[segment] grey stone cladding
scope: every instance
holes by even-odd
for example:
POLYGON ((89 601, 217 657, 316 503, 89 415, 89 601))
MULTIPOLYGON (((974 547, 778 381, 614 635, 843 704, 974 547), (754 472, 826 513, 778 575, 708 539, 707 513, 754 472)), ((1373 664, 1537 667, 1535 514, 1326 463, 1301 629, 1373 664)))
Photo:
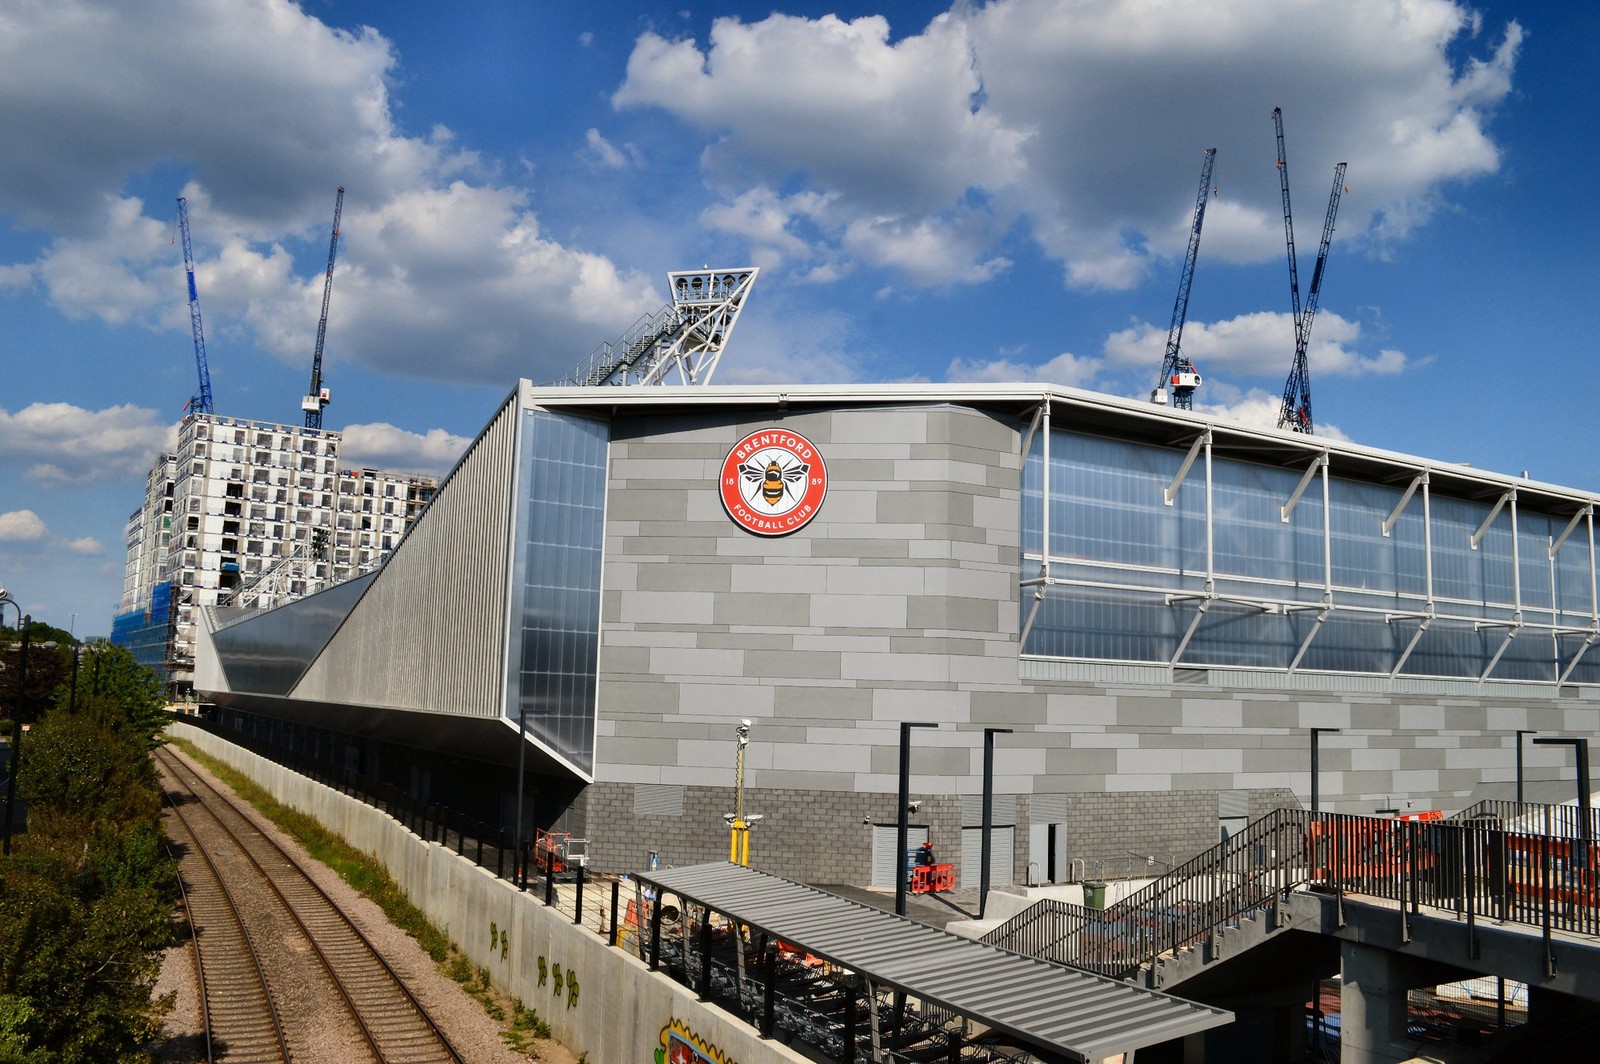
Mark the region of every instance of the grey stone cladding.
MULTIPOLYGON (((727 410, 615 415, 604 547, 596 782, 579 798, 597 866, 635 868, 649 849, 670 865, 726 858, 739 720, 754 722, 745 757, 746 810, 765 816, 753 832, 753 865, 813 882, 867 882, 873 824, 893 824, 901 721, 938 724, 912 733, 911 791, 945 859, 960 859, 961 797, 981 793, 983 728, 1010 728, 997 740, 995 785, 1016 807, 1013 866, 1019 880, 1033 874, 1032 797, 1065 816, 1065 855, 1075 871, 1120 877, 1138 856, 1182 860, 1218 840, 1220 795, 1254 815, 1310 798, 1308 728, 1341 728, 1320 738, 1322 808, 1342 812, 1463 807, 1479 796, 1510 797, 1516 728, 1589 736, 1600 732, 1600 696, 1471 684, 1426 691, 1298 682, 1260 676, 1029 661, 1019 657, 1020 439, 1028 426, 964 406, 932 405, 727 410), (717 482, 727 452, 744 434, 766 426, 799 431, 824 455, 830 486, 816 520, 792 535, 768 539, 745 532, 722 509, 717 482), (681 816, 636 813, 635 784, 684 787, 681 816)), ((1570 752, 1526 747, 1528 780, 1571 779, 1570 752)))

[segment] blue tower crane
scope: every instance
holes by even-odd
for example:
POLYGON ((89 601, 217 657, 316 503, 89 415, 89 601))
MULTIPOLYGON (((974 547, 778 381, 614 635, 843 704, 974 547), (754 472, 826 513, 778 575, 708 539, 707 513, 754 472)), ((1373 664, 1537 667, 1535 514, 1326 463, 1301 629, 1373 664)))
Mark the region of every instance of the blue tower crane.
POLYGON ((1180 353, 1181 338, 1198 252, 1205 211, 1212 185, 1212 176, 1216 148, 1210 148, 1205 151, 1202 171, 1188 247, 1172 318, 1160 377, 1151 397, 1152 403, 1163 404, 1167 402, 1167 388, 1171 389, 1173 406, 1178 409, 1191 409, 1193 393, 1201 383, 1201 378, 1192 362, 1180 353))
POLYGON ((321 370, 342 211, 342 203, 345 190, 342 186, 337 189, 336 201, 322 304, 315 345, 309 389, 301 404, 304 415, 304 427, 318 429, 322 428, 322 410, 330 400, 330 391, 323 387, 321 370))
POLYGON ((1288 171, 1281 108, 1273 110, 1285 227, 1292 309, 1295 332, 1295 355, 1283 395, 1277 426, 1310 435, 1314 429, 1307 358, 1311 325, 1315 315, 1326 261, 1342 190, 1346 163, 1337 164, 1309 298, 1303 311, 1301 303, 1290 199, 1288 171))
POLYGON ((1318 254, 1306 303, 1297 325, 1295 358, 1286 384, 1277 426, 1308 434, 1314 431, 1307 359, 1307 350, 1313 322, 1318 306, 1320 289, 1337 212, 1342 194, 1345 190, 1344 179, 1347 163, 1341 162, 1336 165, 1318 254))
POLYGON ((190 413, 212 414, 213 410, 212 393, 200 310, 195 279, 194 265, 186 199, 180 196, 177 200, 178 217, 187 282, 189 306, 198 376, 198 391, 184 407, 190 413))

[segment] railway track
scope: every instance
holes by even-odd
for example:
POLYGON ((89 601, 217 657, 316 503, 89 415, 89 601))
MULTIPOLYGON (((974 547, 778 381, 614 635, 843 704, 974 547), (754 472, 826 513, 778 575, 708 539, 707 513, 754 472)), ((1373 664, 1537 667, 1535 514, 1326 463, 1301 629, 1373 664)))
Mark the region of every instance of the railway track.
MULTIPOLYGON (((258 897, 272 899, 271 930, 282 946, 313 956, 328 985, 323 998, 340 1002, 370 1059, 381 1064, 465 1064, 464 1060, 398 976, 350 920, 289 854, 267 837, 231 799, 217 791, 171 751, 158 748, 155 759, 165 779, 175 832, 191 856, 180 865, 188 884, 186 904, 192 926, 209 1060, 290 1062, 295 1059, 294 1039, 286 1036, 276 1003, 279 998, 262 966, 237 895, 252 891, 258 897), (220 867, 216 856, 225 854, 225 867, 220 867)), ((300 1032, 302 1038, 326 1032, 300 1032)))

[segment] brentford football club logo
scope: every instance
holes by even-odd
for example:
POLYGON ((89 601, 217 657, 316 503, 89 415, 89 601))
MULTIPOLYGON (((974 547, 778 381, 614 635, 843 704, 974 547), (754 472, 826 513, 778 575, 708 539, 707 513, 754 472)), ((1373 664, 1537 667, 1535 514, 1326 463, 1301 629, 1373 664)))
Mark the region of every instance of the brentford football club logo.
POLYGON ((766 536, 784 536, 799 530, 817 515, 828 487, 824 460, 815 446, 801 434, 785 429, 762 429, 748 435, 733 447, 723 463, 720 484, 721 500, 730 517, 749 532, 766 536))

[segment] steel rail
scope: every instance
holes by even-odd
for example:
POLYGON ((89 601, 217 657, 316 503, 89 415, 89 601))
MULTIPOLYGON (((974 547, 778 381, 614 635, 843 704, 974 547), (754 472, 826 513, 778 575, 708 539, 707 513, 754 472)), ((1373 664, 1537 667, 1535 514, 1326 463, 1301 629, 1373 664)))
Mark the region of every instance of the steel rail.
POLYGON ((213 1043, 222 1043, 230 1060, 287 1064, 291 1060, 281 1019, 274 1003, 272 991, 232 893, 189 820, 168 793, 167 804, 192 844, 191 851, 200 858, 199 866, 209 875, 214 891, 189 894, 180 872, 178 879, 181 898, 191 927, 190 937, 197 974, 202 1025, 207 1060, 213 1059, 213 1043), (201 948, 202 929, 208 937, 208 946, 201 948), (205 976, 208 963, 212 967, 213 979, 205 976))
MULTIPOLYGON (((179 761, 171 770, 251 863, 301 931, 338 992, 376 1060, 385 1064, 467 1064, 406 984, 362 932, 292 856, 270 838, 237 804, 179 761), (265 862, 280 866, 270 870, 256 851, 266 848, 265 862), (196 786, 210 792, 212 800, 201 797, 196 786), (229 818, 239 823, 240 831, 228 823, 229 818), (253 836, 248 842, 241 833, 253 836)), ((170 751, 160 750, 157 757, 170 766, 176 759, 170 751)))

